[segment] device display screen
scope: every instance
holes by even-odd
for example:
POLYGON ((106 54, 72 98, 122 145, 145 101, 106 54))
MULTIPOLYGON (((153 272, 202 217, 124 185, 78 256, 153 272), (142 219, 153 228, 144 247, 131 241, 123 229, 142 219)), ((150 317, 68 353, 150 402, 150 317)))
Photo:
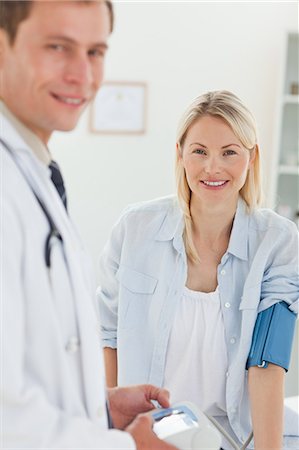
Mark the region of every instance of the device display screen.
POLYGON ((153 414, 154 421, 153 430, 160 439, 164 439, 171 435, 181 432, 194 427, 199 427, 198 422, 196 417, 190 409, 184 406, 179 408, 169 408, 164 410, 160 412, 159 411, 153 414))

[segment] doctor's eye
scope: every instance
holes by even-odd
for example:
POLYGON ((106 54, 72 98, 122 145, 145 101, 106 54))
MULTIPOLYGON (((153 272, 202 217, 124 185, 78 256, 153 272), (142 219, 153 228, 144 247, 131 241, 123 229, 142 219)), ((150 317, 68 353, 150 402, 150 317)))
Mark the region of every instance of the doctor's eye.
POLYGON ((105 55, 107 50, 107 46, 103 44, 104 45, 99 45, 95 47, 90 49, 88 52, 88 56, 92 57, 93 58, 104 58, 105 55))
POLYGON ((95 49, 89 50, 88 55, 94 58, 101 58, 105 56, 105 51, 102 49, 97 48, 95 49))
POLYGON ((65 46, 61 44, 51 43, 52 44, 48 44, 47 48, 56 52, 62 52, 66 50, 66 47, 65 46))

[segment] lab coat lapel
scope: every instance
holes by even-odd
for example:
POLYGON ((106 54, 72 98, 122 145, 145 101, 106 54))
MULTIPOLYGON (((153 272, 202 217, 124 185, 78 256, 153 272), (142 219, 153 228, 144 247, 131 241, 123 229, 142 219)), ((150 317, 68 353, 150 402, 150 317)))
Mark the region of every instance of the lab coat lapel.
MULTIPOLYGON (((86 405, 89 416, 94 418, 98 412, 99 405, 105 403, 105 392, 100 388, 101 384, 99 380, 104 379, 104 366, 102 358, 102 352, 100 342, 100 337, 98 334, 98 326, 96 318, 95 305, 91 302, 91 298, 95 293, 95 288, 92 293, 91 287, 88 287, 84 276, 84 270, 80 263, 80 258, 76 255, 71 255, 73 249, 69 248, 67 258, 69 262, 69 269, 74 291, 74 298, 76 307, 81 348, 82 371, 84 382, 84 388, 86 401, 86 405)), ((81 258, 87 257, 81 250, 81 258)))
POLYGON ((96 292, 92 290, 92 282, 88 281, 84 263, 86 263, 87 257, 55 188, 50 179, 48 168, 38 161, 31 151, 7 121, 4 126, 6 131, 4 138, 13 151, 13 156, 26 178, 32 189, 43 202, 57 227, 63 239, 66 261, 69 271, 76 311, 78 328, 81 346, 81 356, 85 398, 87 412, 90 417, 95 417, 98 412, 99 405, 105 402, 105 393, 101 388, 101 377, 104 377, 104 369, 100 344, 100 338, 97 334, 97 325, 95 307, 90 298, 96 292))

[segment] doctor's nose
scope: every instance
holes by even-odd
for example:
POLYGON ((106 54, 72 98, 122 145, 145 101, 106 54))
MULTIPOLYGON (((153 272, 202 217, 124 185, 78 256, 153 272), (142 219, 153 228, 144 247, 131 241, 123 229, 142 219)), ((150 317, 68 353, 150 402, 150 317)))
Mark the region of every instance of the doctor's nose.
POLYGON ((65 68, 64 80, 69 83, 81 85, 87 85, 92 83, 94 77, 92 67, 87 55, 83 54, 73 55, 71 61, 69 60, 65 68))

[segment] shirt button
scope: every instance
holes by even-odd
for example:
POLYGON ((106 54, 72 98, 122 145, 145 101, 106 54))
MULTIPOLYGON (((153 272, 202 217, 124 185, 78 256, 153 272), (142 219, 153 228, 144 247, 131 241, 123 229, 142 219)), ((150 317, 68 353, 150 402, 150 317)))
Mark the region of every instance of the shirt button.
POLYGON ((230 340, 231 345, 232 344, 235 344, 236 340, 233 336, 230 340))
POLYGON ((231 408, 231 413, 236 413, 236 409, 235 408, 231 408))
POLYGON ((229 376, 229 372, 227 371, 225 375, 226 375, 226 378, 230 377, 229 376))
POLYGON ((220 273, 221 275, 225 275, 226 273, 226 272, 223 268, 220 273))
POLYGON ((231 308, 229 307, 231 306, 229 302, 226 302, 224 306, 227 308, 231 308))
POLYGON ((78 337, 74 336, 73 336, 71 337, 70 337, 65 347, 65 349, 68 353, 73 354, 77 352, 79 347, 79 341, 78 337))

